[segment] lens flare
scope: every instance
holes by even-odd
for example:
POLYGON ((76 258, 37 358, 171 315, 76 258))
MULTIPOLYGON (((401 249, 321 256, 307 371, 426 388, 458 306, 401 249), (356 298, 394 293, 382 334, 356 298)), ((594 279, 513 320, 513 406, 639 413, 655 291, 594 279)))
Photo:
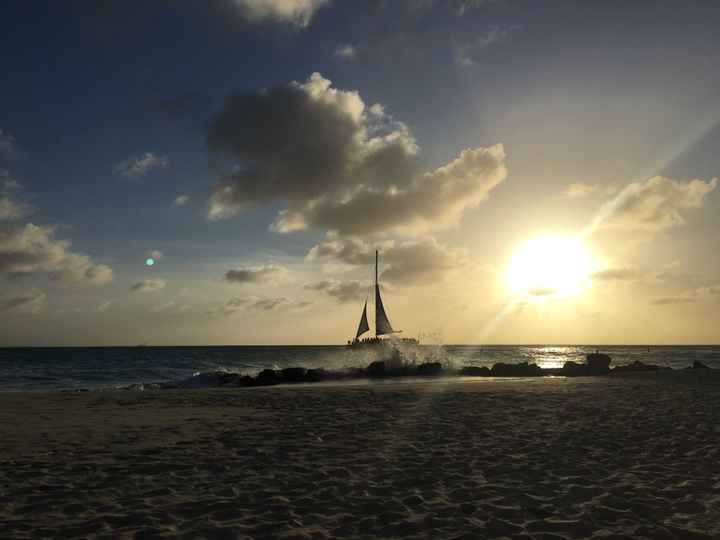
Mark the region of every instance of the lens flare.
POLYGON ((151 257, 149 257, 145 260, 145 264, 149 267, 153 266, 155 263, 155 259, 151 257))

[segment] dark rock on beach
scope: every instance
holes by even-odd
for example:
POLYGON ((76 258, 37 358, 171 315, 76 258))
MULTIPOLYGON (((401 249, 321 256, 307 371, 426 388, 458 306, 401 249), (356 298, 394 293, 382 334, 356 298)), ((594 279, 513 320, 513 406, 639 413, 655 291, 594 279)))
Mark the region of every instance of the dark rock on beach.
POLYGON ((374 361, 367 366, 366 370, 366 374, 371 377, 380 377, 385 376, 386 372, 385 367, 385 361, 374 361))
POLYGON ((305 382, 306 369, 301 367, 291 367, 280 370, 280 375, 284 383, 285 382, 291 382, 296 383, 301 382, 305 382))
POLYGON ((425 376, 434 376, 442 374, 442 364, 439 362, 429 362, 421 364, 417 367, 417 374, 425 376))
POLYGON ((305 382, 319 382, 328 379, 328 373, 323 369, 308 369, 305 374, 305 382))
POLYGON ((500 377, 524 377, 541 376, 543 373, 541 368, 535 364, 529 364, 526 362, 516 364, 496 363, 491 369, 491 376, 500 377))
POLYGON ((463 376, 482 376, 486 377, 491 376, 491 370, 487 367, 469 366, 465 366, 460 370, 459 374, 463 376))
POLYGON ((693 364, 691 368, 687 368, 690 369, 712 369, 708 366, 706 365, 701 362, 696 360, 693 364))
POLYGON ((637 360, 631 364, 620 366, 616 366, 612 371, 613 373, 636 372, 656 371, 662 369, 666 369, 660 366, 651 364, 646 364, 638 360, 637 360))
POLYGON ((277 372, 271 369, 264 369, 257 375, 256 380, 257 385, 272 385, 277 384, 281 382, 277 372))
POLYGON ((603 353, 596 352, 586 355, 586 361, 588 374, 593 375, 602 375, 610 373, 610 364, 612 360, 610 356, 603 353))
POLYGON ((571 377, 576 376, 585 376, 589 374, 588 364, 582 364, 572 361, 566 361, 561 370, 562 375, 571 377))

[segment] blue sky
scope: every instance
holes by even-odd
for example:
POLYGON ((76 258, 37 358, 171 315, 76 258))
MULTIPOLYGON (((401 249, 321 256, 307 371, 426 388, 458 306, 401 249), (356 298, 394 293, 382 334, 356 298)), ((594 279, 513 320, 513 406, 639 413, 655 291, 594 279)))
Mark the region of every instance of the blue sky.
MULTIPOLYGON (((0 312, 9 322, 0 332, 0 344, 342 342, 352 330, 369 274, 363 253, 376 247, 387 250, 390 312, 411 332, 440 331, 451 342, 657 342, 717 342, 720 335, 705 322, 719 312, 718 198, 713 179, 719 174, 720 104, 719 38, 720 6, 710 2, 430 1, 246 0, 111 2, 7 2, 0 10, 1 55, 4 72, 0 110, 0 168, 6 181, 0 195, 1 228, 0 257, 0 312), (578 234, 614 199, 625 201, 586 240, 596 262, 597 279, 577 298, 547 298, 538 303, 507 299, 504 269, 523 241, 541 234, 578 234), (365 108, 353 127, 366 141, 338 165, 344 170, 378 145, 386 151, 369 172, 354 172, 346 178, 295 176, 303 161, 285 159, 295 143, 323 136, 323 128, 352 112, 345 100, 283 122, 292 130, 282 152, 273 153, 273 137, 288 135, 272 124, 285 96, 303 99, 320 100, 355 95, 365 108), (412 191, 424 172, 443 183, 439 168, 460 158, 462 150, 491 148, 501 143, 504 154, 493 172, 484 161, 470 189, 442 201, 428 190, 412 191), (274 278, 238 283, 224 277, 231 268, 283 268, 274 278), (232 96, 255 96, 270 116, 246 122, 251 108, 231 115, 232 96), (347 228, 365 196, 371 200, 373 227, 347 228), (232 185, 233 197, 221 200, 225 219, 210 219, 211 201, 222 185, 232 185), (302 221, 300 229, 282 233, 270 229, 284 209, 302 221), (444 306, 443 323, 418 313, 420 299, 444 306), (42 248, 27 248, 28 223, 48 230, 42 248), (236 141, 267 129, 267 152, 236 141), (226 123, 219 149, 208 140, 218 118, 226 123), (131 287, 146 280, 163 280, 164 286, 141 293, 131 287), (318 259, 307 255, 325 241, 336 247, 318 259), (152 269, 142 263, 152 249, 164 255, 152 269), (603 279, 602 271, 624 269, 629 279, 603 279), (309 82, 314 72, 328 86, 318 95, 309 82), (634 324, 642 313, 659 322, 650 329, 634 324), (392 190, 411 191, 407 201, 392 202, 392 190), (375 128, 396 138, 371 142, 375 128), (302 123, 317 120, 314 135, 303 132, 302 123), (612 326, 621 311, 626 317, 623 331, 612 326), (382 115, 369 112, 373 104, 382 104, 382 115), (488 330, 500 311, 509 314, 488 330), (18 267, 20 255, 31 261, 18 267)), ((313 158, 331 166, 338 158, 330 147, 313 158)))

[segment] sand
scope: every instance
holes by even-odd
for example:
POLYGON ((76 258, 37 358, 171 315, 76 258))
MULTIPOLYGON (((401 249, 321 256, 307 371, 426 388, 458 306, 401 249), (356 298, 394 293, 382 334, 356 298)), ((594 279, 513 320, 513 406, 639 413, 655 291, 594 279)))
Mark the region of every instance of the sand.
POLYGON ((621 377, 551 378, 516 380, 440 380, 425 382, 139 392, 33 393, 0 394, 0 538, 502 538, 525 539, 630 538, 720 538, 720 377, 688 372, 621 377))

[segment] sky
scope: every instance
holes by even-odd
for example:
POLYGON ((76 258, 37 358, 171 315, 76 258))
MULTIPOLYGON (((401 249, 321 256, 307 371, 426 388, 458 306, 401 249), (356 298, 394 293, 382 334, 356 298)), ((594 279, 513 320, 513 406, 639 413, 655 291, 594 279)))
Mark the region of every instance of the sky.
POLYGON ((720 344, 720 198, 717 178, 720 174, 720 3, 699 1, 427 0, 187 0, 30 2, 6 1, 0 11, 0 235, 0 346, 121 345, 340 344, 353 337, 373 279, 374 251, 379 250, 384 303, 393 326, 428 343, 538 344, 720 344))

